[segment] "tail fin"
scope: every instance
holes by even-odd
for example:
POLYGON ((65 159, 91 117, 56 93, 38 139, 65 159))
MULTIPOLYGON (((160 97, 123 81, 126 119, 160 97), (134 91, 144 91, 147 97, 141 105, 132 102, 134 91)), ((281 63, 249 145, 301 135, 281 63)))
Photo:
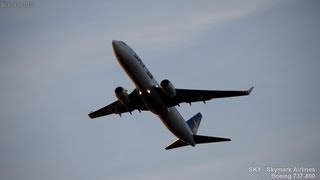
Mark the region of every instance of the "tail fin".
POLYGON ((202 116, 200 112, 198 113, 188 120, 187 123, 191 130, 192 130, 193 134, 197 134, 198 129, 201 122, 202 116))
MULTIPOLYGON (((205 136, 197 135, 193 135, 193 136, 195 143, 195 144, 212 143, 217 142, 230 141, 232 140, 228 138, 216 137, 205 136)), ((165 148, 167 150, 181 147, 189 145, 189 144, 186 143, 179 139, 177 140, 165 148)))
MULTIPOLYGON (((227 141, 231 141, 231 139, 219 137, 212 137, 206 136, 196 135, 201 121, 202 117, 201 113, 197 113, 196 115, 191 118, 187 121, 188 126, 189 126, 193 133, 193 136, 195 144, 210 143, 227 141)), ((179 139, 177 140, 165 148, 167 150, 181 147, 189 145, 183 141, 179 139)))

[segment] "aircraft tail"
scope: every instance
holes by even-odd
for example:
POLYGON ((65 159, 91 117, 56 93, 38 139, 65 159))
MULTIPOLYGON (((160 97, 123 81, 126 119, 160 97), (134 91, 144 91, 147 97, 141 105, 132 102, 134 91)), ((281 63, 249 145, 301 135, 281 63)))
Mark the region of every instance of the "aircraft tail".
MULTIPOLYGON (((197 114, 188 120, 187 123, 194 135, 193 136, 196 145, 197 144, 210 143, 227 141, 231 141, 231 139, 219 137, 212 137, 208 136, 196 135, 201 121, 202 117, 201 113, 197 113, 197 114)), ((181 147, 189 145, 183 141, 179 139, 178 139, 167 147, 165 149, 167 150, 181 147)))
MULTIPOLYGON (((193 135, 193 136, 195 143, 195 144, 212 143, 218 142, 231 141, 231 139, 227 138, 218 137, 214 137, 198 135, 193 135)), ((181 147, 189 145, 183 141, 179 139, 177 140, 165 148, 167 150, 181 147)))
POLYGON ((187 123, 190 129, 192 130, 193 134, 197 134, 198 129, 201 122, 202 116, 200 112, 198 113, 188 120, 187 123))

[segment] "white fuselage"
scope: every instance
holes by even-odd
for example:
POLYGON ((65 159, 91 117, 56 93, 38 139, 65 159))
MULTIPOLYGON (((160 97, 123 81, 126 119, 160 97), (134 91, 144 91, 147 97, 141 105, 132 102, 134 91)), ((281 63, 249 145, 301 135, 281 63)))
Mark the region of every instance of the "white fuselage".
POLYGON ((153 87, 159 87, 159 85, 153 76, 144 64, 136 53, 127 45, 123 42, 113 40, 112 44, 115 55, 119 63, 125 71, 129 77, 135 85, 140 96, 145 105, 148 109, 159 117, 164 124, 173 134, 186 143, 195 146, 192 132, 187 124, 184 119, 175 107, 168 108, 163 102, 158 93, 153 87))

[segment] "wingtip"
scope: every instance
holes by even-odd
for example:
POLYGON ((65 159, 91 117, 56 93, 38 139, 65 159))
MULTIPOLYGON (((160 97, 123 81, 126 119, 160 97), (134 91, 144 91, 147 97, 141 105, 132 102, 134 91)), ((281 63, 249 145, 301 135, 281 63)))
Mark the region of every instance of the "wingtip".
POLYGON ((92 114, 93 112, 92 110, 88 115, 91 120, 94 118, 92 114))
POLYGON ((253 86, 248 90, 247 91, 247 95, 250 95, 252 91, 254 88, 254 86, 253 86))

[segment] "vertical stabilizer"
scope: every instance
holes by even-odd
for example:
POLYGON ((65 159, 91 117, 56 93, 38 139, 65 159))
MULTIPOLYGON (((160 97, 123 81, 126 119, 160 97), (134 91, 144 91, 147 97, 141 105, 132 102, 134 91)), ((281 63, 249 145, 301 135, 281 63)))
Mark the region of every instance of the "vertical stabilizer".
POLYGON ((192 118, 187 121, 187 123, 189 127, 192 131, 194 135, 196 135, 202 118, 202 116, 200 112, 198 113, 192 117, 192 118))

